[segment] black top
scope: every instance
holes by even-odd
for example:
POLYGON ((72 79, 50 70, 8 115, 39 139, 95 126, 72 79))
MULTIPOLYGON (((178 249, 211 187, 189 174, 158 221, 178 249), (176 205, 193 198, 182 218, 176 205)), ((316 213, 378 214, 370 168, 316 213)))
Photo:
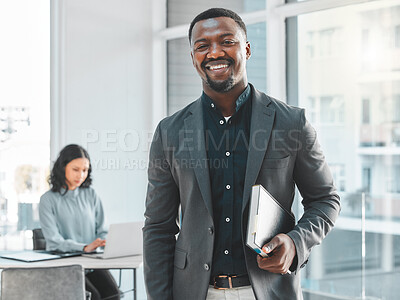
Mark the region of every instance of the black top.
POLYGON ((249 84, 236 101, 236 111, 227 121, 215 104, 204 92, 202 96, 202 102, 204 106, 204 115, 205 137, 207 156, 209 164, 215 231, 215 238, 211 276, 222 275, 238 275, 247 273, 241 231, 241 221, 243 193, 249 143, 251 111, 251 90, 249 84))

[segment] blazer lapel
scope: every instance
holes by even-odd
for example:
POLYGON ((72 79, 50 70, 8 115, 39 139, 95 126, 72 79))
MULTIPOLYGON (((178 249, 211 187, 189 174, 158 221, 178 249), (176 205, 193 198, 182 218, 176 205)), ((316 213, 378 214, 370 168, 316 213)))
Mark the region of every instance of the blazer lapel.
POLYGON ((190 114, 184 121, 186 133, 194 138, 187 139, 186 143, 188 147, 192 161, 196 167, 194 169, 195 176, 203 199, 211 217, 213 217, 213 212, 210 179, 205 143, 203 113, 203 107, 200 99, 198 99, 190 110, 190 114))
POLYGON ((271 108, 267 107, 271 101, 266 95, 258 91, 252 86, 252 112, 250 130, 249 150, 248 154, 244 187, 242 212, 243 212, 248 202, 252 186, 254 185, 258 176, 268 145, 271 134, 275 116, 275 110, 271 108))

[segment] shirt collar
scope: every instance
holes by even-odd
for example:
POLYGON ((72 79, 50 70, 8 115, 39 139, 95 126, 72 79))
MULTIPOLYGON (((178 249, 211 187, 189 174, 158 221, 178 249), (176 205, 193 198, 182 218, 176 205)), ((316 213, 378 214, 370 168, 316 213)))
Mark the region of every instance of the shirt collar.
MULTIPOLYGON (((241 94, 237 99, 236 102, 236 107, 235 109, 237 113, 239 110, 243 105, 250 97, 251 92, 250 85, 248 84, 244 91, 241 94)), ((217 107, 213 100, 206 94, 205 94, 203 90, 202 96, 203 97, 201 97, 204 104, 206 104, 207 107, 210 107, 214 109, 217 108, 217 107)))

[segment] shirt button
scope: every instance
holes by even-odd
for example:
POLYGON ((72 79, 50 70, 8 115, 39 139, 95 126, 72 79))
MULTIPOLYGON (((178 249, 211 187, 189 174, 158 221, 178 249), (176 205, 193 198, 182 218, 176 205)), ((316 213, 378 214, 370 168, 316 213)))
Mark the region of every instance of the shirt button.
POLYGON ((212 236, 213 232, 213 227, 209 227, 208 230, 210 235, 211 234, 212 236))
POLYGON ((224 252, 225 255, 228 255, 229 253, 228 249, 227 251, 226 249, 224 252))
POLYGON ((225 220, 228 224, 230 222, 230 218, 228 217, 227 216, 225 220))
POLYGON ((222 125, 225 123, 223 122, 225 121, 221 120, 218 122, 222 125))
POLYGON ((228 151, 225 153, 228 158, 230 156, 230 152, 228 151))
POLYGON ((216 106, 212 103, 211 102, 211 107, 214 108, 216 106))
POLYGON ((230 184, 226 185, 226 189, 228 190, 232 187, 229 185, 230 184))
POLYGON ((204 268, 207 272, 210 268, 208 264, 204 264, 204 268))

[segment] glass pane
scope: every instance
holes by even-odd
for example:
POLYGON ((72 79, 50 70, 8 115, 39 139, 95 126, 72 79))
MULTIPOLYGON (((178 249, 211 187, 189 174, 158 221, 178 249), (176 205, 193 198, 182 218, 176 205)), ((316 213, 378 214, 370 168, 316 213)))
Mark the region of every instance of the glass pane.
MULTIPOLYGON (((167 62, 168 66, 167 75, 168 99, 168 115, 172 114, 198 98, 202 92, 202 85, 201 80, 198 75, 192 64, 188 37, 171 40, 167 42, 167 62)), ((266 91, 266 23, 258 23, 247 26, 248 40, 250 41, 252 54, 247 63, 247 72, 249 81, 259 90, 266 91)))
POLYGON ((167 42, 167 95, 168 93, 167 103, 168 115, 172 115, 172 114, 198 98, 201 94, 202 88, 201 80, 192 64, 190 53, 190 48, 188 38, 183 38, 171 40, 167 42))
POLYGON ((265 9, 266 0, 221 0, 217 2, 211 0, 195 1, 173 0, 168 0, 167 3, 167 26, 170 27, 185 24, 189 24, 195 16, 204 11, 210 8, 215 7, 221 7, 225 8, 230 9, 239 14, 241 13, 248 12, 256 11, 265 9))
POLYGON ((296 35, 298 40, 297 65, 289 66, 290 70, 298 70, 298 105, 306 108, 306 115, 316 129, 342 200, 342 211, 335 228, 321 245, 313 250, 309 263, 302 273, 305 299, 346 299, 361 298, 365 294, 368 299, 397 299, 400 292, 399 280, 400 276, 400 109, 400 48, 399 43, 400 1, 373 1, 373 2, 302 15, 297 18, 297 30, 288 33, 296 35), (365 194, 365 258, 362 257, 362 198, 365 194))
POLYGON ((251 46, 251 58, 247 62, 247 73, 249 82, 253 84, 258 90, 265 92, 267 91, 266 80, 267 80, 266 75, 266 23, 264 22, 247 26, 248 36, 248 40, 251 46))
POLYGON ((0 52, 0 177, 0 249, 27 249, 32 248, 31 234, 29 230, 39 226, 38 213, 38 204, 40 196, 49 188, 46 179, 49 173, 50 147, 49 139, 50 133, 50 35, 50 3, 46 0, 31 1, 26 0, 0 1, 0 35, 2 39, 2 46, 0 52))

